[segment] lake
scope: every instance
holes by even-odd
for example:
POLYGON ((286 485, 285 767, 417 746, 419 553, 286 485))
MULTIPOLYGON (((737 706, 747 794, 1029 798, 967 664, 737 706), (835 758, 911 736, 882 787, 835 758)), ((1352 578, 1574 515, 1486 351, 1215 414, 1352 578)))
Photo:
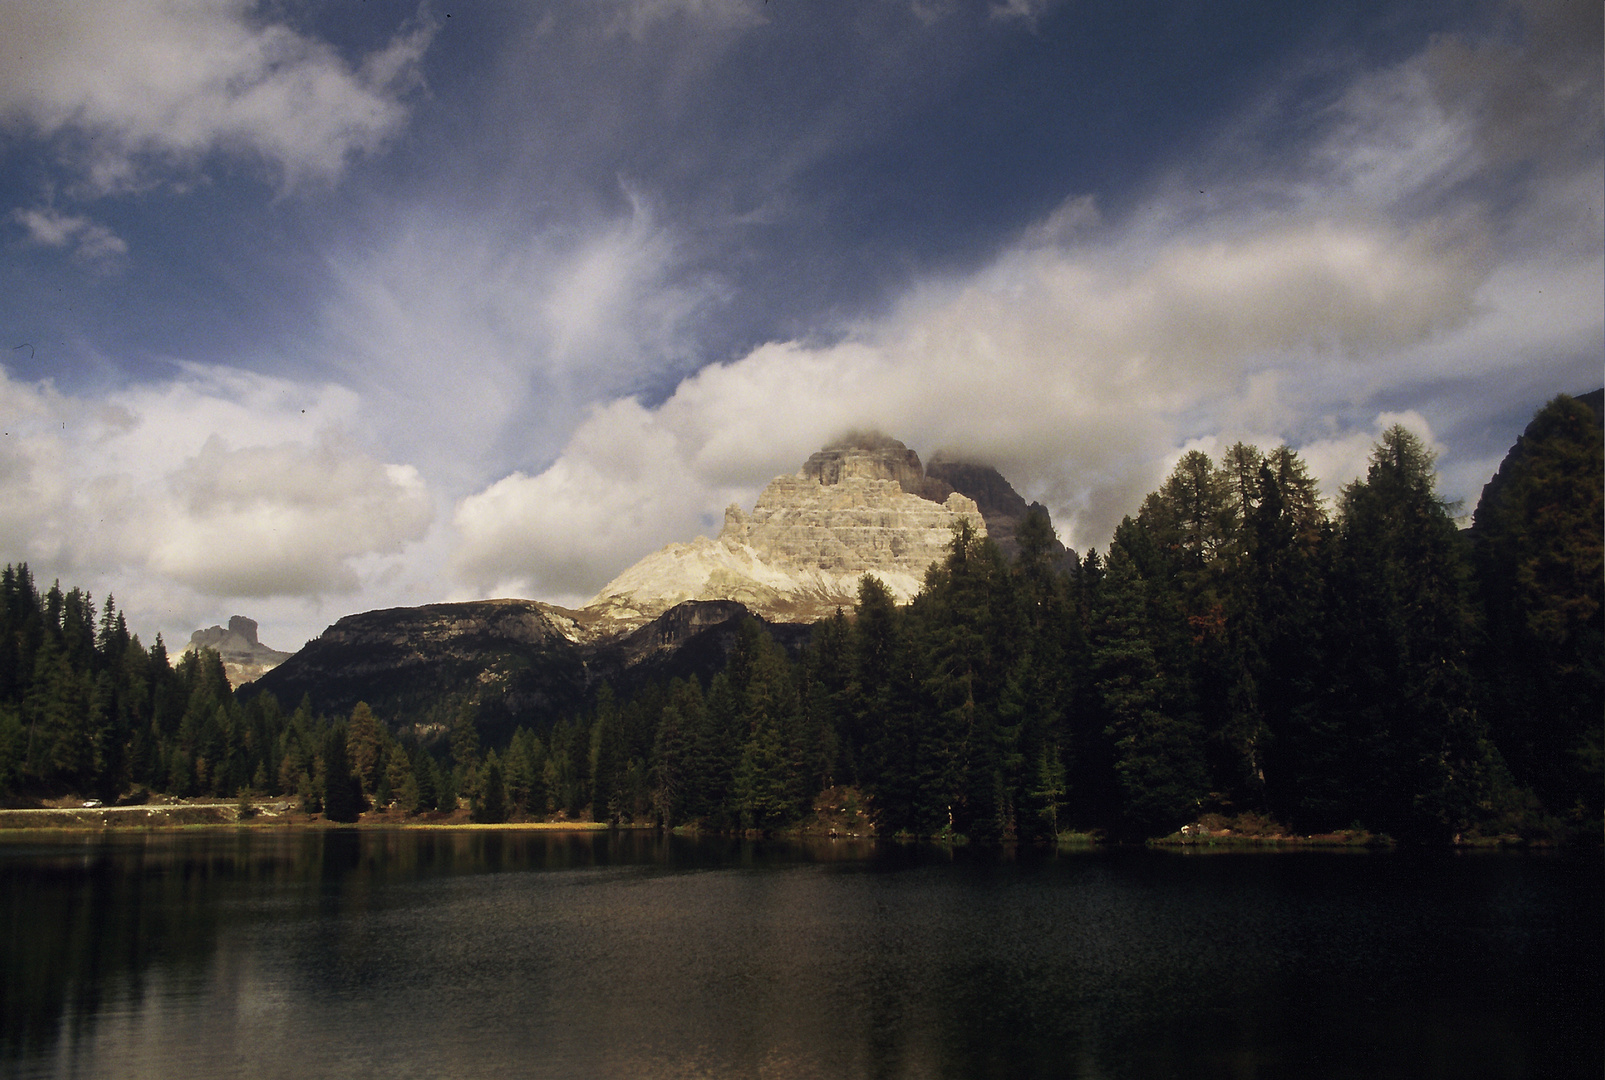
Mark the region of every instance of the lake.
POLYGON ((630 832, 257 830, 8 836, 0 837, 0 902, 4 902, 1 1073, 12 1077, 237 1078, 1214 1077, 1591 1077, 1605 1070, 1602 958, 1605 936, 1605 863, 1598 854, 1076 851, 831 842, 751 842, 630 832))

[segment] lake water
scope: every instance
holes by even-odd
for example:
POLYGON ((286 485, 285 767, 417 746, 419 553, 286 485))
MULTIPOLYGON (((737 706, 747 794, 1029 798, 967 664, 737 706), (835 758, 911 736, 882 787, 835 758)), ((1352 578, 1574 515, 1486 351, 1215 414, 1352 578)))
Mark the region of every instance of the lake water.
POLYGON ((712 841, 638 833, 251 831, 0 838, 0 901, 4 906, 0 1074, 17 1077, 217 1078, 1232 1077, 1591 1077, 1605 1070, 1602 952, 1605 948, 1605 863, 1596 855, 1388 853, 1171 854, 712 841))

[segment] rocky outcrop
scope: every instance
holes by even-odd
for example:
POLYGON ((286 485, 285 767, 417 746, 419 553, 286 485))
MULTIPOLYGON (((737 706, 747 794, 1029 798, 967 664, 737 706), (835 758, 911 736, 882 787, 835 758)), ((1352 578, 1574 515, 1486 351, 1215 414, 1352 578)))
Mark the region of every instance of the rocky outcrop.
POLYGON ((258 640, 258 623, 251 619, 237 615, 231 617, 227 628, 218 625, 194 631, 183 652, 192 652, 203 648, 212 649, 218 653, 231 686, 237 688, 256 680, 288 659, 292 654, 271 649, 258 640))
POLYGON ((930 470, 922 467, 918 454, 897 440, 875 433, 854 433, 811 455, 800 471, 801 476, 825 486, 838 485, 845 479, 894 480, 904 492, 935 502, 943 502, 955 489, 930 474, 930 470))
POLYGON ((584 609, 613 633, 640 625, 677 605, 690 600, 731 600, 777 622, 810 622, 855 603, 859 580, 867 573, 879 578, 901 602, 917 594, 928 566, 945 556, 955 526, 964 519, 982 536, 988 527, 975 501, 926 476, 916 453, 897 441, 880 436, 854 436, 812 455, 796 475, 777 477, 767 486, 750 513, 730 506, 719 536, 670 545, 635 564, 604 587, 584 609))
POLYGON ((725 661, 744 623, 756 619, 776 642, 795 656, 812 637, 812 624, 769 622, 755 616, 743 603, 724 600, 682 602, 651 621, 616 638, 599 638, 585 648, 588 669, 594 681, 605 681, 626 696, 629 688, 649 681, 696 677, 706 686, 713 675, 725 668, 725 661))

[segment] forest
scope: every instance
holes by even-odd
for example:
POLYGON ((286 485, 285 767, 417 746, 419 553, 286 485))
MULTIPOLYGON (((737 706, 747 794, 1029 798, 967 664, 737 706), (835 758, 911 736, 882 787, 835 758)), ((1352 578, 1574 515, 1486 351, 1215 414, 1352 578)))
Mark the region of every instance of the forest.
POLYGON ((1015 559, 962 526, 912 603, 899 607, 877 579, 863 579, 855 606, 817 624, 807 647, 791 655, 749 622, 714 676, 648 685, 622 700, 604 685, 583 710, 517 729, 506 744, 482 747, 471 704, 439 738, 399 737, 365 704, 342 716, 231 690, 215 652, 184 653, 174 665, 160 637, 147 649, 113 603, 55 584, 41 593, 26 565, 7 565, 0 581, 0 796, 10 806, 69 791, 111 800, 139 791, 235 798, 297 796, 305 810, 348 822, 373 805, 421 815, 468 805, 474 821, 569 819, 766 832, 791 828, 825 799, 863 809, 880 835, 1048 842, 1071 831, 1120 840, 1165 836, 1209 813, 1272 822, 1305 835, 1349 829, 1419 844, 1482 836, 1599 844, 1605 818, 1605 627, 1602 623, 1602 438, 1596 409, 1562 394, 1539 411, 1463 529, 1438 491, 1432 452, 1404 427, 1390 428, 1373 449, 1367 473, 1326 503, 1296 452, 1234 444, 1217 459, 1193 450, 1118 528, 1105 553, 1059 556, 1047 518, 1033 514, 1018 531, 1015 559))

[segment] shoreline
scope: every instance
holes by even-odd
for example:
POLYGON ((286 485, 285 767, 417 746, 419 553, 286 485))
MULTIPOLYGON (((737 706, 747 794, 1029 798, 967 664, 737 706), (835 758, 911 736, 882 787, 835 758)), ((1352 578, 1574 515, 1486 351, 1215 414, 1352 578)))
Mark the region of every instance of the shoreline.
MULTIPOLYGON (((147 804, 116 807, 57 807, 0 809, 0 837, 47 832, 91 833, 219 829, 262 831, 319 831, 333 829, 424 831, 582 832, 657 830, 658 826, 581 821, 526 821, 483 823, 470 821, 465 808, 444 816, 437 812, 413 818, 387 811, 369 811, 353 823, 332 822, 319 815, 304 813, 289 799, 252 804, 252 811, 242 818, 238 802, 147 804)), ((1201 832, 1149 839, 1140 846, 1185 855, 1323 850, 1359 852, 1394 851, 1400 846, 1391 838, 1365 833, 1263 836, 1224 835, 1201 832)), ((1467 838, 1445 848, 1454 851, 1519 851, 1552 849, 1554 845, 1532 843, 1513 836, 1467 838)), ((772 839, 815 840, 819 839, 913 841, 912 837, 882 837, 803 828, 776 831, 772 839)), ((1130 846, 1079 833, 1062 835, 1056 843, 1040 845, 1047 850, 1090 850, 1130 846)))
POLYGON ((0 835, 46 831, 91 832, 131 832, 145 830, 219 828, 261 830, 316 830, 340 828, 426 830, 568 831, 576 832, 604 831, 611 828, 640 829, 651 826, 613 826, 607 823, 576 821, 481 823, 468 821, 466 809, 447 815, 421 815, 415 819, 384 812, 366 812, 357 822, 341 823, 295 809, 292 800, 252 804, 252 812, 242 816, 237 802, 152 804, 98 807, 57 807, 0 809, 0 835))

